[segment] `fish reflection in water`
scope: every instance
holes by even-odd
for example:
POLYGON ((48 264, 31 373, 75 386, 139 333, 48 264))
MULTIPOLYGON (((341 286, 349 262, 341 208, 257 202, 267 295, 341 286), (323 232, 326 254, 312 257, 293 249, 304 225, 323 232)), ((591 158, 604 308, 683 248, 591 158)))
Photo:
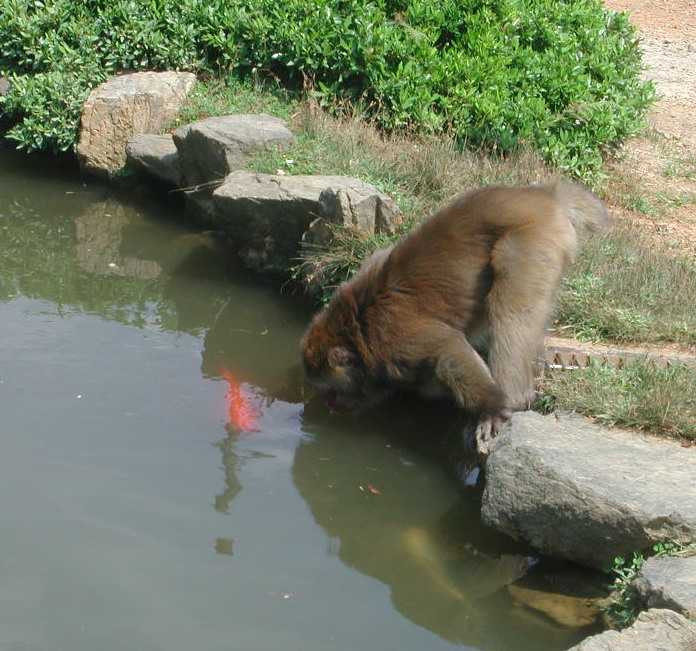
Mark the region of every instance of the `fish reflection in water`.
POLYGON ((228 421, 231 426, 242 432, 253 431, 260 415, 259 409, 254 403, 253 396, 247 387, 240 383, 227 367, 223 366, 220 373, 228 385, 228 393, 226 397, 227 403, 228 421))

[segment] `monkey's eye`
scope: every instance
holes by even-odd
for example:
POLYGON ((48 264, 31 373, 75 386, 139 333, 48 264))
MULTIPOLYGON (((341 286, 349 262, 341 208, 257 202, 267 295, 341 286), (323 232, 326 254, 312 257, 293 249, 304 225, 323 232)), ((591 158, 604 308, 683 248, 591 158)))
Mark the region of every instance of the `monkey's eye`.
POLYGON ((350 350, 342 347, 333 347, 329 353, 329 361, 332 366, 347 367, 355 367, 359 365, 359 359, 357 354, 350 350))

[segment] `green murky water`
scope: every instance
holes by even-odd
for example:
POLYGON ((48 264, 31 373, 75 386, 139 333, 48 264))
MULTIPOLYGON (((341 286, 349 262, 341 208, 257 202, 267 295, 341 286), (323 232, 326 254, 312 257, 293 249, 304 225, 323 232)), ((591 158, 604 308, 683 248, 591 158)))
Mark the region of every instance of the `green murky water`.
POLYGON ((433 445, 421 442, 446 422, 446 415, 406 404, 365 419, 330 417, 319 403, 305 405, 296 345, 311 311, 300 299, 238 272, 225 250, 208 234, 193 231, 173 209, 115 196, 99 185, 82 185, 71 163, 30 159, 0 151, 0 509, 2 529, 0 563, 0 650, 286 650, 367 649, 417 651, 462 648, 513 650, 564 649, 588 633, 577 626, 577 600, 546 594, 562 585, 565 570, 535 566, 525 578, 510 586, 528 568, 525 552, 479 526, 475 490, 462 489, 433 445))

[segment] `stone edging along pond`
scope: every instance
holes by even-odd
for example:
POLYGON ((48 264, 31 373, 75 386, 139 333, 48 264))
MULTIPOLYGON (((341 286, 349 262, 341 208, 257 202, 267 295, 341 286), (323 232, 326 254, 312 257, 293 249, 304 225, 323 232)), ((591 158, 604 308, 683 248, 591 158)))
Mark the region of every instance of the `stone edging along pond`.
MULTIPOLYGON (((255 174, 244 169, 250 156, 260 149, 290 144, 295 138, 283 120, 266 115, 234 115, 210 118, 180 127, 172 134, 158 135, 173 119, 196 81, 192 73, 168 72, 160 73, 136 73, 115 78, 95 89, 84 107, 78 153, 84 171, 110 179, 127 166, 165 186, 184 190, 189 211, 228 235, 240 257, 249 268, 259 273, 280 275, 290 267, 302 242, 325 242, 326 222, 355 227, 367 234, 393 233, 402 219, 392 199, 373 186, 355 178, 334 176, 294 176, 255 174)), ((618 430, 602 428, 581 417, 516 413, 501 434, 494 440, 487 463, 481 516, 488 525, 533 545, 543 553, 603 569, 617 556, 627 556, 635 549, 646 550, 656 543, 675 540, 685 544, 696 542, 696 448, 618 430)), ((696 617, 696 579, 689 596, 678 602, 655 599, 669 588, 655 583, 644 597, 646 604, 666 606, 688 617, 696 617)), ((584 649, 621 647, 580 645, 584 649)), ((694 625, 685 619, 687 632, 694 625)))

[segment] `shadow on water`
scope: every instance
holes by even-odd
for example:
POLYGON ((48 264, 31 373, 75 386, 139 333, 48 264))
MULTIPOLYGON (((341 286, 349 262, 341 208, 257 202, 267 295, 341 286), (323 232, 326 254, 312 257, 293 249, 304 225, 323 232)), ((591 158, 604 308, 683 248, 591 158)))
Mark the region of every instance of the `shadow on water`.
MULTIPOLYGON (((293 485, 327 540, 323 554, 388 586, 393 607, 408 620, 448 641, 488 650, 563 649, 592 631, 592 614, 578 597, 578 578, 564 565, 536 559, 530 550, 481 526, 479 515, 480 485, 462 487, 461 476, 475 477, 471 454, 462 444, 462 430, 472 427, 448 404, 426 404, 406 396, 360 418, 330 415, 305 387, 298 364, 298 337, 312 310, 299 296, 279 295, 276 286, 245 277, 225 244, 213 233, 197 230, 176 218, 176 208, 120 197, 99 186, 86 186, 75 179, 74 170, 53 162, 38 167, 27 159, 3 152, 0 158, 0 232, 0 304, 22 297, 52 302, 59 313, 95 315, 104 321, 180 336, 185 333, 199 342, 201 377, 226 384, 227 410, 217 442, 223 473, 212 501, 216 513, 254 530, 254 522, 234 512, 244 486, 253 480, 277 487, 260 469, 268 462, 293 485), (290 449, 292 461, 281 466, 278 448, 290 449), (37 185, 45 194, 29 190, 37 185)), ((237 556, 235 536, 222 534, 213 541, 218 557, 237 556)), ((263 518, 264 500, 251 495, 253 513, 263 518)), ((301 616, 312 619, 310 604, 301 616)))

